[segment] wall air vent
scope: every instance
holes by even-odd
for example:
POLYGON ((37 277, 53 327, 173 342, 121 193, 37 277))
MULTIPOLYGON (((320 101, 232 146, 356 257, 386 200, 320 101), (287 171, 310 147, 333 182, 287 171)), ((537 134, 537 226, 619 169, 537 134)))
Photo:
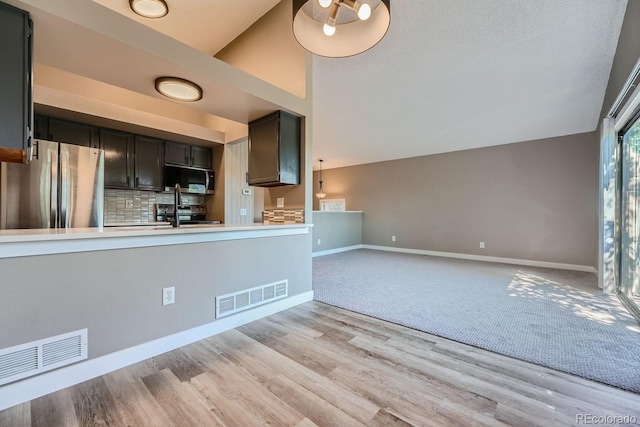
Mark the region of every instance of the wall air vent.
POLYGON ((288 296, 288 279, 277 282, 216 297, 216 318, 220 318, 264 304, 273 301, 284 298, 288 296))
POLYGON ((0 386, 15 381, 70 364, 87 358, 87 329, 76 331, 0 350, 0 386))

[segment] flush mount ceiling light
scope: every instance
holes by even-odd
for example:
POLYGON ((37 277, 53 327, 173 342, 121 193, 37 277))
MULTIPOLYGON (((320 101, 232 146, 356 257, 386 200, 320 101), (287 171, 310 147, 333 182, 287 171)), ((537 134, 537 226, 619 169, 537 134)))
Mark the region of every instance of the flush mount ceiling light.
POLYGON ((196 84, 190 81, 184 79, 173 77, 160 77, 155 80, 155 89, 161 94, 175 100, 191 102, 202 99, 203 93, 202 89, 196 84))
POLYGON ((317 55, 328 57, 348 57, 364 52, 377 44, 386 34, 390 24, 390 0, 293 0, 293 33, 300 45, 308 51, 317 55))
POLYGON ((137 14, 144 17, 154 19, 163 17, 168 14, 168 8, 167 3, 163 0, 130 0, 130 8, 137 14))
POLYGON ((322 170, 322 167, 323 159, 319 159, 320 164, 319 181, 319 192, 315 194, 318 199, 322 199, 327 196, 326 195, 323 190, 322 170))

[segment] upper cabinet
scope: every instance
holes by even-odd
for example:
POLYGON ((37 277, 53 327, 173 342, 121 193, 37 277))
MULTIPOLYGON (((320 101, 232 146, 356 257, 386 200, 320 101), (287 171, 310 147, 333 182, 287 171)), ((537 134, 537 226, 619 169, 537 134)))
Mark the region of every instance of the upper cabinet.
POLYGON ((127 189, 132 187, 133 165, 133 154, 134 150, 133 141, 133 134, 109 129, 100 129, 100 139, 101 145, 105 152, 104 175, 104 185, 108 188, 122 188, 127 189))
POLYGON ((300 181, 300 155, 301 131, 300 118, 282 111, 278 111, 267 116, 249 123, 249 185, 262 186, 298 185, 300 181))
POLYGON ((162 175, 164 144, 163 140, 144 136, 136 135, 134 138, 134 152, 135 188, 145 190, 163 191, 163 177, 162 175))
POLYGON ((29 13, 0 2, 0 151, 0 161, 16 162, 20 163, 28 161, 28 153, 31 148, 32 110, 32 24, 29 13))
POLYGON ((165 141, 165 164, 193 167, 205 169, 212 169, 212 149, 208 147, 197 146, 184 143, 169 141, 165 141))
POLYGON ((66 143, 94 148, 101 148, 100 146, 98 134, 98 128, 89 125, 53 118, 49 118, 48 127, 48 135, 47 139, 51 141, 66 143))

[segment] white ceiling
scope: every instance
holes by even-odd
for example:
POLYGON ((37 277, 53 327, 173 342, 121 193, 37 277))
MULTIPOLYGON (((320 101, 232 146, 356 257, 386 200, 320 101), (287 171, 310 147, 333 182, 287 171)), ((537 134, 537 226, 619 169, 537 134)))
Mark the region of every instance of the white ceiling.
POLYGON ((597 125, 627 1, 576 0, 393 0, 391 26, 387 35, 376 47, 360 55, 342 59, 314 58, 313 132, 314 160, 325 159, 324 167, 329 168, 467 149, 593 131, 597 125))
MULTIPOLYGON (((313 58, 313 157, 325 159, 324 168, 329 168, 482 147, 591 131, 596 128, 627 0, 392 0, 391 30, 377 46, 362 54, 344 59, 313 58)), ((148 83, 158 70, 198 81, 211 96, 196 107, 209 113, 244 123, 275 106, 258 98, 271 95, 272 89, 262 88, 258 97, 230 90, 231 86, 257 86, 248 76, 238 76, 219 64, 212 63, 209 58, 279 2, 276 0, 168 0, 171 13, 158 21, 139 18, 128 9, 129 0, 97 0, 77 3, 73 0, 5 0, 31 10, 37 23, 36 60, 44 64, 153 97, 159 97, 148 83), (147 28, 122 18, 122 14, 182 42, 156 36, 147 28), (184 44, 197 49, 192 52, 184 44)), ((300 99, 287 94, 285 108, 299 104, 300 99)))

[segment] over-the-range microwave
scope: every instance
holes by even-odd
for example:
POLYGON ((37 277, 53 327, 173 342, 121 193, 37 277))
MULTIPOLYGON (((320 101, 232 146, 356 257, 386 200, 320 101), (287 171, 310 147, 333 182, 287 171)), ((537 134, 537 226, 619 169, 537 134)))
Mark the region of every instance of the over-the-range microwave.
POLYGON ((163 184, 166 191, 174 191, 175 184, 179 184, 183 192, 189 193, 206 194, 214 194, 214 189, 215 175, 214 171, 210 170, 180 166, 169 165, 165 165, 164 169, 163 184))

